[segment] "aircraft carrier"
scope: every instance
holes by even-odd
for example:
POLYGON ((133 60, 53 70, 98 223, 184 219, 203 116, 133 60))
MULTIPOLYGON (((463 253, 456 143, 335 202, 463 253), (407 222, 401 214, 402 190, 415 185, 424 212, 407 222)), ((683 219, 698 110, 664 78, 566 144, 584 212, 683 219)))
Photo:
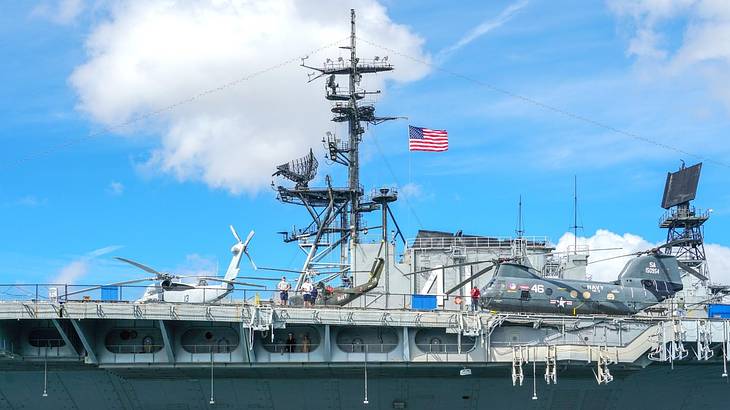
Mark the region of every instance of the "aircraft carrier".
MULTIPOLYGON (((692 206, 700 166, 686 168, 669 175, 660 227, 667 230, 667 244, 634 259, 673 255, 682 273, 681 283, 656 280, 640 285, 636 298, 659 298, 648 308, 628 314, 602 313, 602 306, 619 301, 598 299, 601 290, 584 278, 590 250, 576 246, 567 253, 557 253, 548 238, 519 235, 513 238, 420 230, 414 239, 406 240, 390 207, 399 197, 396 188, 385 187, 367 191, 360 185, 359 147, 365 128, 396 118, 377 115, 360 83, 361 76, 395 69, 386 58, 360 59, 356 52, 355 14, 353 10, 348 59, 328 60, 322 65, 301 64, 313 71, 310 81, 324 80, 326 97, 332 104, 333 121, 348 125, 346 139, 328 133, 324 139, 327 159, 348 169, 347 185, 339 186, 327 175, 321 187, 310 186, 318 167, 314 153, 275 168, 277 198, 285 204, 300 206, 310 222, 283 234, 284 241, 300 247, 307 254, 286 307, 278 303, 278 291, 239 287, 208 303, 139 300, 142 288, 118 284, 89 288, 67 284, 7 285, 0 294, 0 408, 17 409, 458 409, 640 409, 728 408, 728 312, 722 302, 727 287, 712 284, 705 260, 702 229, 710 214, 692 206), (558 284, 581 283, 581 292, 552 300, 541 285, 506 284, 505 293, 514 290, 522 302, 521 308, 501 310, 499 300, 480 299, 481 309, 471 312, 471 288, 487 291, 494 285, 490 271, 499 266, 522 266, 532 277, 558 284), (323 291, 314 304, 303 305, 299 292, 309 278, 323 291), (556 307, 553 313, 532 313, 537 302, 556 307), (595 313, 583 314, 579 306, 595 307, 595 313), (375 215, 376 225, 367 225, 366 215, 375 215)), ((163 280, 155 287, 163 295, 170 285, 163 280)), ((247 250, 235 245, 234 258, 247 250)), ((646 273, 660 269, 649 264, 646 273)))

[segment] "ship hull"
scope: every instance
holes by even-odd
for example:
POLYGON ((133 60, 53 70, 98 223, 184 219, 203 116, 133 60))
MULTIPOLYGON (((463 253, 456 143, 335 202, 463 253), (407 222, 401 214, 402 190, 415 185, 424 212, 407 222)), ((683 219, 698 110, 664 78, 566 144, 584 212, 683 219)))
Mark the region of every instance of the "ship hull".
POLYGON ((214 405, 210 405, 211 379, 210 368, 90 368, 79 365, 55 364, 48 369, 47 397, 43 397, 43 365, 13 362, 4 364, 0 373, 0 408, 66 409, 208 409, 213 408, 246 409, 391 409, 395 408, 424 409, 598 409, 725 409, 730 391, 729 379, 721 377, 723 363, 659 365, 655 364, 643 369, 613 369, 614 381, 606 385, 597 385, 591 367, 580 364, 560 366, 557 385, 547 385, 542 376, 544 368, 537 366, 534 380, 532 367, 526 364, 524 385, 513 386, 509 366, 469 365, 471 376, 460 376, 461 366, 416 365, 402 366, 367 363, 368 405, 363 404, 365 396, 365 368, 363 364, 342 366, 289 366, 223 367, 213 368, 213 391, 214 405), (538 398, 533 400, 533 382, 538 398))

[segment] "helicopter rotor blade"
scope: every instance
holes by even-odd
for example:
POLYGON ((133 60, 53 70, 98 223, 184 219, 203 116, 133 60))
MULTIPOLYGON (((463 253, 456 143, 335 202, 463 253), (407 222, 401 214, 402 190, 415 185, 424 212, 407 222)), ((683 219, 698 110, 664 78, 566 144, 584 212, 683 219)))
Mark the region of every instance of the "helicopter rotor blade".
POLYGON ((281 279, 279 278, 270 278, 262 277, 244 276, 239 276, 236 278, 241 279, 255 280, 266 281, 278 281, 281 279))
POLYGON ((265 286, 251 283, 241 282, 233 280, 229 280, 217 278, 209 277, 201 277, 201 279, 209 280, 213 281, 226 283, 233 284, 237 284, 245 286, 258 287, 265 288, 265 286))
POLYGON ((233 235, 239 244, 240 243, 242 242, 233 225, 229 225, 229 227, 233 235))
POLYGON ((158 278, 169 276, 154 269, 150 267, 132 260, 120 257, 115 257, 115 259, 119 260, 132 265, 149 273, 157 275, 158 278))
POLYGON ((246 249, 247 249, 250 242, 255 234, 255 230, 251 230, 248 235, 246 239, 243 244, 243 248, 246 249))
MULTIPOLYGON (((576 252, 574 251, 556 251, 554 252, 550 252, 542 254, 543 253, 539 253, 536 255, 552 256, 550 255, 568 254, 576 252)), ((587 251, 591 252, 608 251, 615 250, 619 250, 624 249, 621 247, 614 247, 610 248, 606 248, 590 249, 587 251)))
POLYGON ((493 263, 492 265, 483 269, 469 277, 444 293, 448 295, 458 290, 471 281, 479 277, 493 269, 497 265, 493 263))
POLYGON ((146 278, 130 280, 101 285, 94 286, 71 292, 62 295, 66 297, 73 295, 81 293, 90 292, 102 288, 107 287, 111 287, 127 285, 141 282, 150 281, 154 281, 158 279, 156 276, 152 278, 146 278))
POLYGON ((709 279, 698 271, 684 262, 678 260, 677 262, 680 268, 691 274, 697 278, 703 281, 705 281, 709 279))
POLYGON ((603 262, 622 258, 639 255, 645 251, 641 251, 643 252, 634 252, 632 253, 619 255, 611 257, 593 261, 588 262, 587 264, 591 264, 603 262))
POLYGON ((476 265, 486 263, 495 263, 491 260, 485 260, 481 261, 466 262, 457 264, 441 266, 425 269, 419 271, 404 273, 404 275, 412 275, 430 272, 435 270, 444 269, 463 266, 476 265))
MULTIPOLYGON (((254 270, 258 270, 258 268, 250 254, 248 250, 249 245, 251 241, 255 234, 255 230, 251 230, 248 235, 244 243, 243 242, 243 247, 242 251, 247 257, 251 265, 254 270)), ((239 241, 240 243, 240 238, 239 241)))

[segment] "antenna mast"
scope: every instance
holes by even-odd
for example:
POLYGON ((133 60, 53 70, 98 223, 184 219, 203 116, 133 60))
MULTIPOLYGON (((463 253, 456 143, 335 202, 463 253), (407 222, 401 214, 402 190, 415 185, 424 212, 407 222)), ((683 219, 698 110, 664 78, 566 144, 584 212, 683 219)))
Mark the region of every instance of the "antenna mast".
POLYGON ((583 227, 582 225, 578 225, 578 207, 577 184, 577 176, 574 175, 574 204, 573 220, 574 218, 573 224, 569 229, 573 229, 574 237, 574 254, 577 254, 577 233, 579 228, 582 229, 583 227))
POLYGON ((516 232, 518 238, 522 238, 525 232, 523 224, 522 205, 522 199, 520 194, 518 205, 518 222, 516 232))
POLYGON ((356 10, 350 9, 350 40, 348 45, 339 48, 350 50, 349 62, 341 57, 334 61, 328 58, 322 66, 312 66, 305 64, 308 57, 302 59, 302 66, 315 71, 309 75, 309 83, 325 76, 325 98, 333 103, 331 109, 334 123, 348 123, 348 137, 345 142, 329 131, 323 141, 328 159, 348 168, 348 185, 344 188, 334 188, 329 174, 325 179, 326 187, 309 187, 308 183, 313 179, 317 168, 317 163, 312 154, 308 156, 277 167, 277 174, 297 183, 294 188, 277 186, 278 198, 282 202, 305 206, 312 221, 303 229, 293 228, 291 232, 282 232, 285 242, 297 242, 307 256, 296 286, 298 291, 305 277, 321 273, 331 274, 338 273, 345 278, 349 273, 352 246, 358 244, 360 234, 363 229, 360 213, 382 209, 381 204, 370 200, 363 201, 364 188, 360 185, 359 168, 359 147, 364 131, 363 123, 375 125, 397 117, 379 117, 375 115, 375 108, 372 103, 360 101, 368 95, 377 94, 381 91, 370 92, 358 88, 363 74, 369 74, 393 70, 393 66, 388 62, 388 57, 375 57, 371 60, 361 60, 356 53, 356 10), (337 76, 348 75, 347 91, 342 90, 337 82, 337 76), (339 248, 339 261, 327 263, 323 259, 337 250, 339 248), (318 269, 328 269, 324 273, 318 269))
POLYGON ((349 90, 351 113, 349 117, 349 137, 350 147, 348 173, 349 188, 352 194, 350 212, 350 220, 351 238, 352 242, 357 243, 359 237, 360 223, 358 211, 359 209, 359 199, 362 194, 359 182, 359 145, 363 131, 359 121, 356 86, 360 81, 360 76, 358 73, 358 60, 356 52, 356 37, 355 10, 351 9, 350 61, 349 90))

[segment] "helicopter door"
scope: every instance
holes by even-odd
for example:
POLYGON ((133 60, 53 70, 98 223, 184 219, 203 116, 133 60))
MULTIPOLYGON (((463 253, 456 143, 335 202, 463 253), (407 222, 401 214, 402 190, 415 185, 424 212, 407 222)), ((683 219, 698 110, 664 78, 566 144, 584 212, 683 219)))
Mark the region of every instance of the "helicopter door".
POLYGON ((525 302, 529 302, 530 298, 530 291, 528 290, 521 290, 520 293, 520 300, 521 308, 522 312, 529 311, 529 305, 525 302))

